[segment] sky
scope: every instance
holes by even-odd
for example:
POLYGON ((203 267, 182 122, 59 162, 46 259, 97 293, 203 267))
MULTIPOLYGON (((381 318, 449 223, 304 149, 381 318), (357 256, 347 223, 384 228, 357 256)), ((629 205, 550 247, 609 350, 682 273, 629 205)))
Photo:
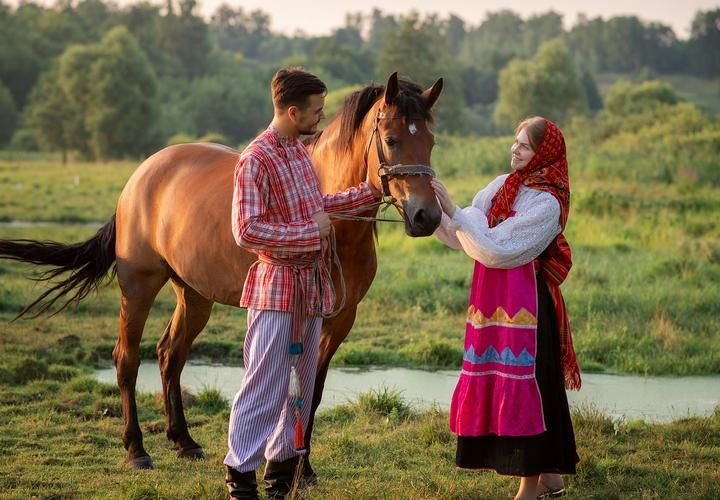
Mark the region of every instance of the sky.
MULTIPOLYGON (((711 10, 720 8, 720 0, 515 0, 511 2, 504 0, 365 0, 198 0, 201 13, 207 18, 222 3, 241 8, 247 12, 258 9, 263 10, 271 16, 271 31, 291 35, 299 31, 309 35, 325 35, 345 24, 345 16, 347 12, 368 14, 376 7, 389 14, 404 15, 414 10, 423 13, 437 13, 443 19, 454 13, 472 27, 479 25, 487 13, 508 9, 512 10, 524 18, 553 10, 563 15, 566 30, 574 25, 578 14, 583 13, 590 17, 601 17, 606 18, 622 15, 634 15, 645 21, 654 21, 670 26, 678 37, 684 39, 689 36, 692 19, 698 10, 711 10)), ((134 3, 139 0, 113 0, 121 6, 134 3)), ((35 0, 38 4, 51 5, 54 0, 35 0)), ((9 0, 10 5, 17 5, 20 0, 9 0)), ((165 3, 165 0, 149 0, 153 3, 165 3)))
MULTIPOLYGON (((246 11, 260 9, 270 14, 272 31, 292 34, 299 30, 311 35, 329 34, 333 29, 344 25, 346 12, 360 12, 369 14, 375 6, 387 13, 406 14, 414 9, 422 13, 437 13, 443 18, 453 13, 473 26, 479 25, 487 13, 507 9, 512 10, 526 18, 533 14, 543 13, 553 10, 563 15, 566 29, 575 24, 578 13, 584 13, 590 17, 600 16, 606 19, 617 15, 635 15, 643 20, 659 22, 671 26, 679 38, 685 38, 689 36, 692 19, 698 10, 711 10, 720 8, 720 0, 515 0, 511 2, 504 0, 393 0, 389 1, 337 0, 199 0, 203 14, 209 14, 224 2, 234 6, 240 6, 246 11)), ((131 0, 119 0, 126 3, 131 0)))

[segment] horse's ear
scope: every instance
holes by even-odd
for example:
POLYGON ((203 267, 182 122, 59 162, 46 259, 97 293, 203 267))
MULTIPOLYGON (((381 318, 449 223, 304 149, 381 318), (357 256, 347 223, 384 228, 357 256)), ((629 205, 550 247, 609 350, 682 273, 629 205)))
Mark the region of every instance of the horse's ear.
POLYGON ((442 90, 443 86, 443 78, 439 78, 432 87, 424 91, 421 95, 421 97, 425 103, 428 109, 432 108, 437 100, 442 90))
POLYGON ((397 72, 393 72, 390 76, 385 87, 384 101, 386 105, 392 105, 399 92, 398 77, 397 72))

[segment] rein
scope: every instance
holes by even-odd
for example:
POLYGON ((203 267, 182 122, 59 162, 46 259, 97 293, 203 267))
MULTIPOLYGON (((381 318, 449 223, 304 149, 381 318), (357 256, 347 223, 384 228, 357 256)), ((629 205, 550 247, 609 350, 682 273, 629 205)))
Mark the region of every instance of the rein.
POLYGON ((380 201, 360 207, 351 211, 334 212, 328 215, 332 218, 344 220, 350 220, 370 222, 384 222, 403 223, 403 220, 380 218, 373 216, 360 216, 355 214, 372 209, 383 207, 381 210, 385 211, 390 206, 394 206, 404 216, 404 211, 397 201, 390 193, 389 182, 391 178, 410 175, 426 175, 435 179, 437 173, 428 165, 405 165, 401 164, 389 165, 385 156, 378 130, 379 121, 383 119, 391 120, 396 119, 405 119, 401 116, 388 116, 379 110, 374 118, 372 131, 365 149, 364 159, 367 170, 369 169, 368 158, 373 139, 375 140, 379 164, 378 173, 381 182, 382 196, 380 201))

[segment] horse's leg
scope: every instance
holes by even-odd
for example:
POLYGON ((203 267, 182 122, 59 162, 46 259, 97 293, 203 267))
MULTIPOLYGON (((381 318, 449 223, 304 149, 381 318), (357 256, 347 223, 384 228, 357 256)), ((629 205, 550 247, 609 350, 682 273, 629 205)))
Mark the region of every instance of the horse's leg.
POLYGON ((155 297, 167 280, 167 275, 161 272, 153 273, 128 268, 122 264, 118 264, 118 274, 121 290, 121 302, 118 340, 113 352, 120 392, 124 425, 122 440, 125 448, 128 452, 128 466, 135 468, 154 468, 153 462, 143 447, 142 433, 140 429, 137 414, 135 391, 138 368, 140 363, 139 346, 145 323, 155 297))
POLYGON ((305 443, 307 450, 307 454, 305 458, 303 475, 308 479, 316 477, 309 460, 311 438, 314 425, 314 417, 321 400, 325 382, 330 362, 333 356, 350 331, 355 320, 357 309, 356 305, 348 305, 338 316, 323 323, 320 342, 319 356, 310 417, 307 429, 305 433, 305 443))
POLYGON ((180 376, 190 350, 193 341, 206 325, 212 308, 213 302, 203 297, 190 287, 174 278, 172 282, 177 298, 177 306, 173 316, 157 346, 157 351, 162 379, 166 418, 166 434, 168 439, 174 442, 178 457, 201 459, 204 455, 203 449, 191 437, 188 430, 181 397, 180 376))

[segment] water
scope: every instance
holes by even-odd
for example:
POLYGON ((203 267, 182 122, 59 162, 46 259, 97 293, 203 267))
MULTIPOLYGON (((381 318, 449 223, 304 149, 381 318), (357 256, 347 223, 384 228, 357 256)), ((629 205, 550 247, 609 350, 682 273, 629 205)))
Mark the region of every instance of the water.
MULTIPOLYGON (((688 416, 706 416, 712 414, 716 405, 720 404, 720 376, 666 377, 649 377, 600 374, 583 374, 583 387, 580 392, 568 391, 570 406, 591 405, 612 418, 641 419, 654 422, 665 422, 688 416)), ((407 401, 417 408, 426 408, 433 404, 445 409, 449 408, 450 398, 458 377, 458 370, 433 372, 400 368, 334 368, 329 371, 320 408, 328 408, 354 400, 360 392, 387 387, 399 390, 407 401)), ((207 388, 217 389, 231 401, 240 386, 244 370, 240 367, 188 363, 182 372, 181 383, 195 393, 207 388)), ((155 393, 161 391, 161 380, 157 364, 146 361, 141 364, 138 377, 138 390, 155 393)), ((103 382, 116 383, 115 368, 96 370, 96 377, 103 382)))

